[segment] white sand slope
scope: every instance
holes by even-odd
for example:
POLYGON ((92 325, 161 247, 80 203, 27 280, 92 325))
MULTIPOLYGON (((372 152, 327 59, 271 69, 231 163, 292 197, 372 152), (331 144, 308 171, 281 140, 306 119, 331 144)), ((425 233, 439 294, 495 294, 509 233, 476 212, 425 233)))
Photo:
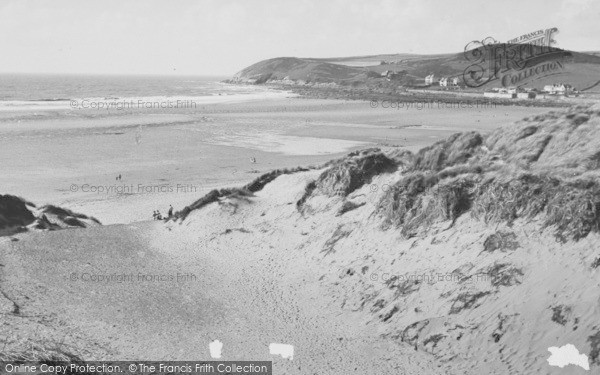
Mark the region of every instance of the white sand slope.
MULTIPOLYGON (((225 344, 222 360, 274 360, 277 373, 300 374, 313 372, 335 374, 352 371, 394 373, 405 367, 415 374, 424 367, 436 374, 436 368, 428 356, 379 338, 377 333, 359 324, 353 316, 338 309, 328 311, 326 288, 320 290, 319 275, 308 267, 293 269, 290 263, 282 264, 280 240, 265 233, 259 236, 234 230, 240 227, 237 218, 216 204, 205 218, 189 219, 195 230, 176 224, 171 232, 160 224, 152 223, 26 235, 16 242, 5 241, 0 245, 3 282, 1 288, 19 308, 19 315, 8 314, 0 333, 15 351, 32 340, 41 346, 66 350, 86 358, 109 359, 142 359, 205 360, 211 357, 207 346, 215 336, 225 344), (269 343, 280 342, 294 344, 294 361, 269 355, 269 343), (194 276, 178 283, 177 274, 194 276), (146 281, 152 276, 163 277, 164 281, 146 281), (221 217, 221 225, 215 225, 215 216, 221 217), (282 272, 294 273, 282 279, 282 272), (312 284, 309 290, 301 278, 312 284), (222 234, 227 229, 234 229, 230 234, 222 234)), ((272 205, 268 199, 265 208, 272 205)))

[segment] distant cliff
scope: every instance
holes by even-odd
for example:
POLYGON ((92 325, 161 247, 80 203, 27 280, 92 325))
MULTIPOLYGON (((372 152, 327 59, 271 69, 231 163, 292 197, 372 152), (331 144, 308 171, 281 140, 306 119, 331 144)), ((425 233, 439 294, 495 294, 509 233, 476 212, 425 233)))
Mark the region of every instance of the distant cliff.
POLYGON ((232 79, 237 82, 254 83, 259 84, 271 81, 287 81, 291 83, 330 82, 339 83, 346 80, 353 81, 353 80, 364 81, 367 77, 365 69, 336 64, 314 59, 305 59, 290 57, 282 57, 262 61, 252 65, 237 73, 232 79))

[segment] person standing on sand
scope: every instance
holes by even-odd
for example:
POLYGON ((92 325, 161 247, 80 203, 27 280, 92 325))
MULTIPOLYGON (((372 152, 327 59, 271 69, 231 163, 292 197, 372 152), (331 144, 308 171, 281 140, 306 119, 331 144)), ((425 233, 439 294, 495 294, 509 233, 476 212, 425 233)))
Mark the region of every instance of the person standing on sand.
POLYGON ((171 204, 168 211, 168 218, 171 218, 173 214, 173 208, 171 204))

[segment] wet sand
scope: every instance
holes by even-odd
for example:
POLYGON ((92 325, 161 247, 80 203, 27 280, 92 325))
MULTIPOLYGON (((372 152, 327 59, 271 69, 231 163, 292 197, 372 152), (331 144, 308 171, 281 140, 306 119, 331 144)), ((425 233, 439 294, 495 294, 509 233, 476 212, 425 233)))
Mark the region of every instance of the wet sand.
POLYGON ((207 104, 193 109, 139 110, 133 111, 101 110, 3 111, 0 115, 0 173, 3 177, 2 192, 22 196, 38 204, 51 203, 67 207, 96 217, 104 223, 125 223, 151 219, 153 210, 158 209, 164 214, 171 203, 177 211, 194 201, 213 188, 240 185, 272 169, 320 164, 355 149, 371 147, 401 147, 414 151, 456 132, 475 130, 485 133, 502 124, 549 111, 545 108, 499 106, 474 108, 391 108, 381 102, 373 109, 373 102, 288 98, 238 103, 207 104))

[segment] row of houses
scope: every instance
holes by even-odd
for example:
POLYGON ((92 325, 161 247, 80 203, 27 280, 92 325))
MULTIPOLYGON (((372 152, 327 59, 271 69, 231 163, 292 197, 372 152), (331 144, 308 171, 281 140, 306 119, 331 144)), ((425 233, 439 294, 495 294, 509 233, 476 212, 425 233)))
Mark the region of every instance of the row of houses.
POLYGON ((534 88, 520 88, 515 87, 501 88, 493 88, 485 92, 484 93, 484 97, 496 98, 517 99, 549 98, 559 96, 578 96, 579 92, 569 84, 558 83, 560 84, 546 85, 541 91, 534 88))
POLYGON ((544 86, 543 92, 546 93, 554 95, 562 95, 566 96, 573 95, 577 95, 579 94, 578 90, 573 87, 572 85, 568 84, 560 83, 556 83, 558 84, 548 85, 544 86))
POLYGON ((435 80, 435 74, 431 74, 425 77, 425 84, 428 85, 432 85, 438 82, 440 86, 445 87, 454 86, 458 86, 459 82, 459 81, 458 77, 444 77, 440 78, 437 82, 435 80))

